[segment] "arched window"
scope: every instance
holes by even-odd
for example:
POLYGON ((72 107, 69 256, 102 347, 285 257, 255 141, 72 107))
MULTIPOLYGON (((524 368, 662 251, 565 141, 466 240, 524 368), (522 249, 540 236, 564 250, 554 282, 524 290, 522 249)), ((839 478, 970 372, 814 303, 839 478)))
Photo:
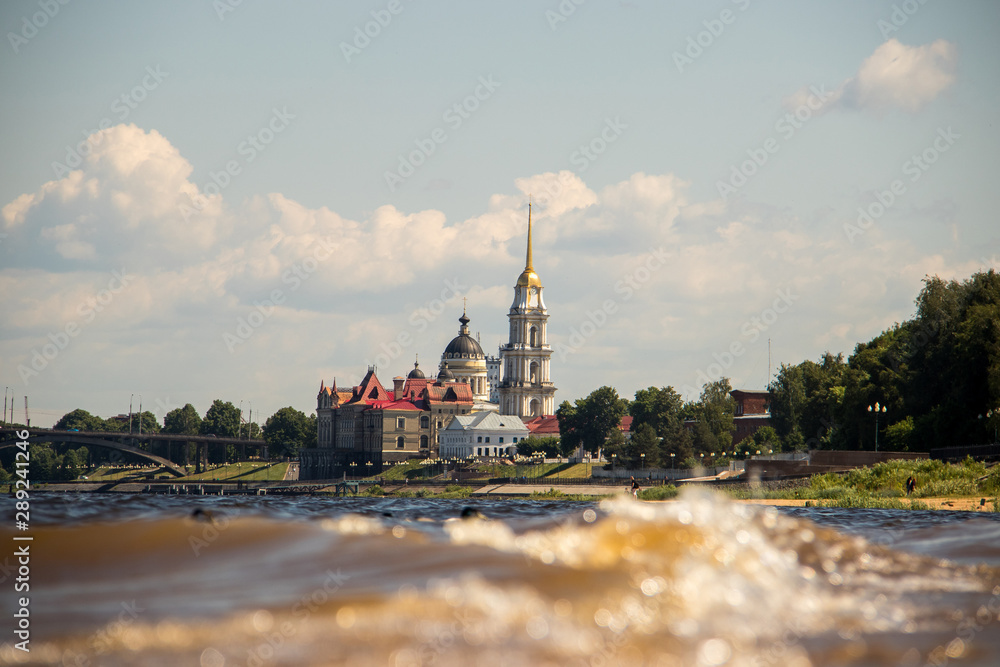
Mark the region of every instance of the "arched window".
POLYGON ((420 438, 420 449, 424 449, 428 448, 428 436, 426 435, 421 435, 420 438))
POLYGON ((420 428, 424 429, 429 428, 429 425, 430 421, 428 416, 421 416, 420 421, 420 428))
POLYGON ((533 384, 537 384, 540 382, 540 378, 538 376, 539 366, 537 362, 532 362, 529 368, 529 372, 530 382, 533 384))
POLYGON ((399 436, 396 440, 396 447, 400 449, 404 448, 405 446, 405 439, 403 436, 399 436))
POLYGON ((529 406, 529 412, 531 416, 536 417, 540 416, 540 402, 536 399, 531 399, 529 406))
POLYGON ((529 338, 531 347, 538 347, 537 336, 537 327, 531 327, 529 331, 529 338))

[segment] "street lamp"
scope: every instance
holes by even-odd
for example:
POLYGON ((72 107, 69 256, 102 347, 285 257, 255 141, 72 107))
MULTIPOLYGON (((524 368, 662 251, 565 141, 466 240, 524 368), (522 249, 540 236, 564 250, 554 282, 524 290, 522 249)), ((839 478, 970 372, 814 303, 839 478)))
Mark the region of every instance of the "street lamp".
POLYGON ((875 414, 875 452, 878 452, 878 421, 879 413, 883 414, 887 412, 885 405, 881 406, 877 401, 874 406, 870 405, 867 408, 869 412, 875 414))
POLYGON ((613 454, 611 455, 612 461, 612 471, 614 474, 617 455, 617 454, 613 454))
POLYGON ((675 468, 674 467, 674 463, 676 454, 673 452, 670 453, 671 463, 671 469, 675 468))
POLYGON ((641 470, 644 470, 644 467, 645 453, 641 453, 640 455, 641 463, 641 470))

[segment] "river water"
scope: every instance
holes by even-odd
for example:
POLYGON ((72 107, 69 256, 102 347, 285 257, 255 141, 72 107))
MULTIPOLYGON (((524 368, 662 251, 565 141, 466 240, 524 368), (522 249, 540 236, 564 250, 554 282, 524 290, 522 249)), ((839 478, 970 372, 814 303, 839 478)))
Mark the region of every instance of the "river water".
POLYGON ((875 510, 781 509, 740 504, 694 489, 672 503, 637 502, 626 498, 598 503, 503 500, 367 499, 61 494, 32 494, 31 531, 15 534, 13 499, 0 499, 8 525, 0 527, 2 570, 0 664, 77 665, 191 665, 196 667, 346 665, 550 665, 554 666, 879 665, 1000 665, 1000 516, 993 514, 875 510), (30 535, 30 654, 15 649, 11 620, 20 595, 13 592, 14 535, 30 535), (459 517, 466 506, 475 507, 482 516, 459 517))

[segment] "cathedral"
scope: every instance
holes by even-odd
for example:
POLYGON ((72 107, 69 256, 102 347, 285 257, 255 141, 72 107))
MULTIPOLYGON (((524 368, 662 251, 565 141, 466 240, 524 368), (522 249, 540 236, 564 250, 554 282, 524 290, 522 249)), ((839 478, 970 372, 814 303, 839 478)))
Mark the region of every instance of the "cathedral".
POLYGON ((529 204, 526 258, 525 267, 514 285, 514 297, 508 314, 509 326, 509 338, 507 343, 500 346, 498 357, 487 357, 476 339, 469 334, 469 319, 465 311, 460 319, 459 335, 450 342, 442 355, 440 369, 451 373, 456 380, 470 385, 477 410, 492 410, 504 415, 511 415, 529 419, 555 413, 554 395, 556 390, 551 381, 550 364, 552 350, 547 341, 547 311, 543 297, 543 285, 533 266, 531 204, 529 204))
MULTIPOLYGON (((391 392, 380 383, 372 366, 360 384, 344 391, 321 382, 317 403, 318 448, 300 450, 300 479, 326 479, 347 474, 379 474, 384 464, 416 457, 431 458, 440 455, 441 434, 459 416, 487 411, 520 418, 519 423, 555 413, 554 388, 550 374, 551 347, 547 344, 547 311, 543 297, 543 285, 533 266, 531 204, 529 204, 525 267, 514 285, 514 298, 508 313, 509 336, 496 357, 487 357, 477 339, 470 335, 468 315, 464 307, 458 332, 442 353, 436 380, 426 377, 417 362, 406 377, 394 377, 391 392)), ((470 443, 489 442, 491 437, 506 445, 515 444, 520 436, 475 430, 493 423, 488 420, 470 420, 461 430, 470 443)), ((495 448, 488 455, 509 455, 513 447, 495 448)), ((491 449, 479 446, 477 452, 491 449)))

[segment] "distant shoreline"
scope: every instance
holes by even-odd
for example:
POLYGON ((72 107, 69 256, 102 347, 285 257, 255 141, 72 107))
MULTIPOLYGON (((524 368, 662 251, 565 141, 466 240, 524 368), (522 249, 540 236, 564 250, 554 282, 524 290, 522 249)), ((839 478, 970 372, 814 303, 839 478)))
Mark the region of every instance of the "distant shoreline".
MULTIPOLYGON (((541 485, 500 484, 481 488, 471 492, 466 498, 470 500, 484 498, 580 501, 589 496, 595 501, 603 497, 629 494, 619 486, 541 485), (558 494, 540 496, 532 494, 546 494, 553 488, 558 494)), ((920 504, 912 510, 941 510, 994 513, 992 498, 983 496, 961 496, 963 497, 901 498, 902 502, 910 500, 920 504)), ((91 483, 56 483, 35 487, 35 491, 97 493, 182 495, 197 497, 200 493, 166 494, 161 491, 148 490, 149 483, 123 483, 107 488, 91 483)), ((767 498, 733 498, 719 490, 720 494, 737 503, 782 507, 822 507, 823 500, 767 498)), ((290 495, 318 497, 336 497, 331 494, 336 484, 312 484, 313 489, 297 489, 292 493, 280 493, 284 485, 264 482, 259 487, 269 492, 261 495, 280 496, 290 495)), ((398 491, 417 492, 425 489, 427 498, 440 498, 439 492, 443 490, 432 486, 414 485, 393 486, 384 496, 349 495, 344 497, 351 498, 371 497, 398 498, 414 497, 397 495, 398 491)), ((225 496, 246 494, 236 493, 236 484, 220 482, 190 482, 183 485, 190 487, 205 486, 206 495, 216 495, 221 490, 225 496)), ((642 502, 674 502, 675 498, 659 500, 645 500, 642 502)))

